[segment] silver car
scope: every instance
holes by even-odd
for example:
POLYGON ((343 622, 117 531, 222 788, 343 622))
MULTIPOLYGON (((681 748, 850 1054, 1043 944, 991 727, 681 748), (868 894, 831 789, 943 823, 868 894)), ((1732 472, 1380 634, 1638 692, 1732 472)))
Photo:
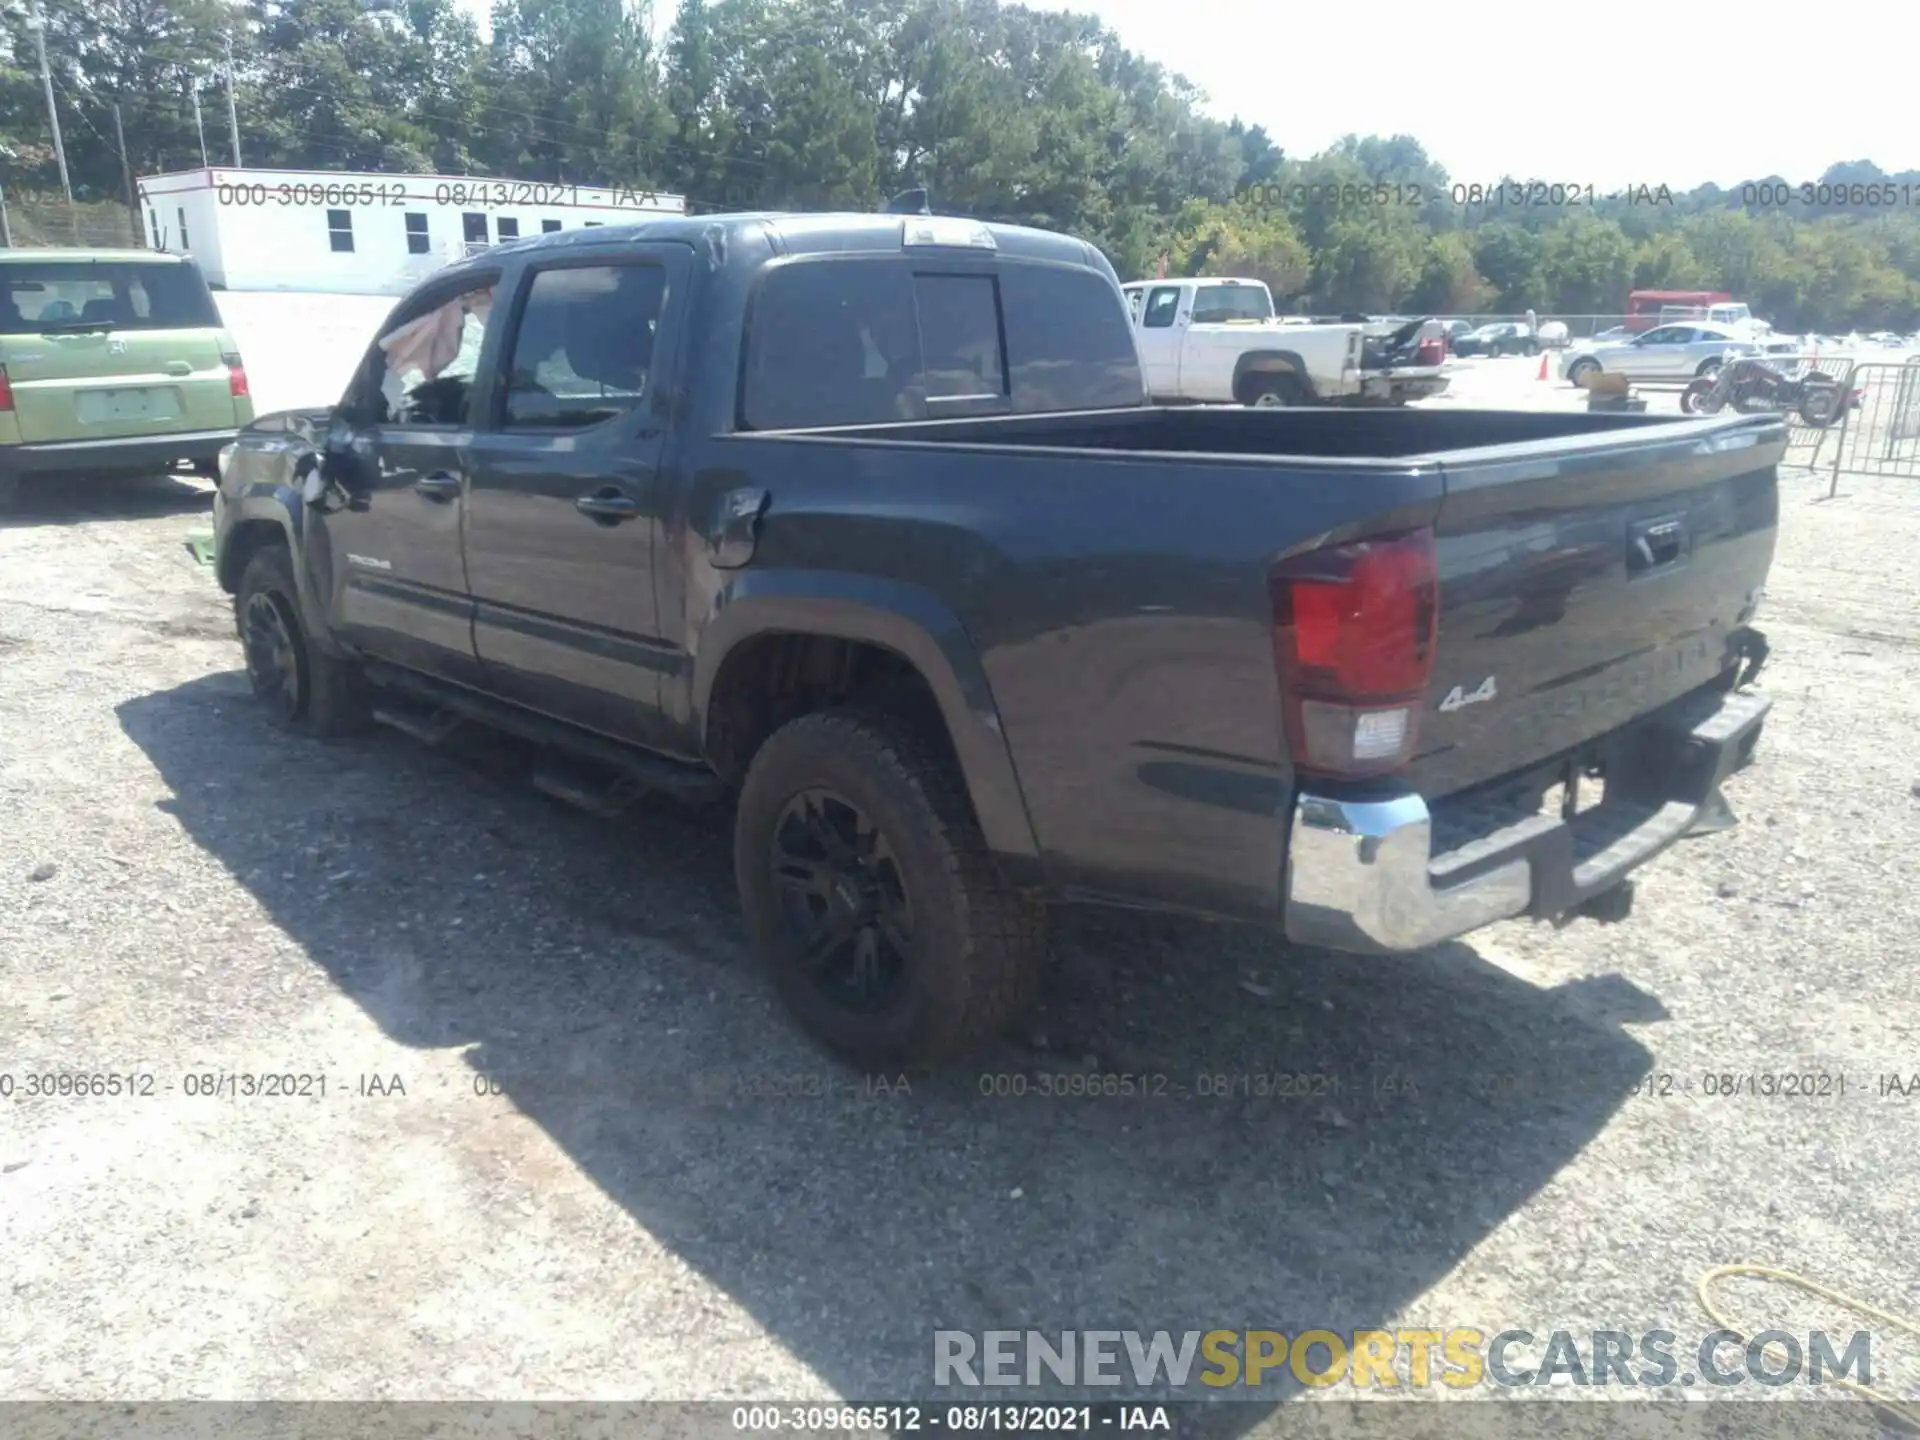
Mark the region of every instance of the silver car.
POLYGON ((1727 357, 1758 354, 1758 348, 1730 327, 1712 322, 1690 321, 1659 326, 1627 342, 1579 346, 1569 358, 1565 371, 1566 378, 1577 383, 1582 374, 1597 371, 1624 375, 1631 379, 1685 381, 1714 372, 1727 357))

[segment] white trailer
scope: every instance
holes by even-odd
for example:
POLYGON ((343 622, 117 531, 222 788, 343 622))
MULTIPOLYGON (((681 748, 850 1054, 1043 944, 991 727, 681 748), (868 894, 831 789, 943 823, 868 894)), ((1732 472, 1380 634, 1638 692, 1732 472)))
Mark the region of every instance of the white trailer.
POLYGON ((212 167, 143 177, 138 183, 139 204, 150 247, 194 257, 212 285, 229 289, 375 294, 404 294, 420 277, 478 248, 558 230, 633 223, 651 216, 685 214, 684 197, 636 190, 485 177, 301 171, 212 167))

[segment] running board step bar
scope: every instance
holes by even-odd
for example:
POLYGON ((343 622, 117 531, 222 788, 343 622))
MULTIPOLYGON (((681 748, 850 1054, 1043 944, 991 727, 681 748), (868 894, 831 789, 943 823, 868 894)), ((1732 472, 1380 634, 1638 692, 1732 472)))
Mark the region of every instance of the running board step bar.
POLYGON ((382 694, 374 712, 376 720, 432 745, 441 743, 468 721, 515 736, 551 753, 537 760, 530 777, 536 789, 601 816, 616 815, 645 794, 670 794, 689 803, 712 803, 727 796, 727 786, 709 770, 628 747, 489 697, 377 662, 366 667, 367 678, 382 694))

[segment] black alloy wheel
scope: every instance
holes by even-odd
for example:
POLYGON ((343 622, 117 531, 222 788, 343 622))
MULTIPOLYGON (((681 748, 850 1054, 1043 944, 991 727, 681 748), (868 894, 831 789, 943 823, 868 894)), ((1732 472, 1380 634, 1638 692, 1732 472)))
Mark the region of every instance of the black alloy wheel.
POLYGON ((902 996, 915 942, 913 909, 893 845, 864 810, 832 789, 809 788, 791 798, 775 823, 770 861, 790 950, 819 998, 855 1016, 873 1016, 888 1010, 902 996))
POLYGON ((249 596, 244 611, 244 651, 249 680, 254 694, 274 721, 282 725, 293 725, 302 714, 305 702, 305 678, 295 626, 277 595, 267 591, 256 591, 249 596))

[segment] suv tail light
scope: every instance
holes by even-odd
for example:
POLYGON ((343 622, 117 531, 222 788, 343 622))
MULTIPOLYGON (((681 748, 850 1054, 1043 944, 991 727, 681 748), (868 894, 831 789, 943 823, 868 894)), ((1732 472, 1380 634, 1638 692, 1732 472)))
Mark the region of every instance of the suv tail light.
POLYGON ((1433 531, 1424 529, 1323 548, 1276 564, 1270 574, 1274 654, 1282 701, 1283 727, 1294 764, 1301 771, 1337 777, 1377 775, 1402 767, 1414 755, 1420 713, 1431 675, 1437 633, 1438 581, 1433 531))
POLYGON ((222 359, 229 371, 230 396, 234 398, 245 398, 250 396, 249 383, 241 356, 237 353, 224 353, 222 359))
POLYGON ((16 408, 10 379, 4 367, 0 365, 0 412, 11 412, 16 408))
POLYGON ((1443 363, 1446 353, 1446 341, 1440 338, 1430 338, 1419 343, 1416 354, 1416 363, 1421 366, 1435 366, 1443 363))

